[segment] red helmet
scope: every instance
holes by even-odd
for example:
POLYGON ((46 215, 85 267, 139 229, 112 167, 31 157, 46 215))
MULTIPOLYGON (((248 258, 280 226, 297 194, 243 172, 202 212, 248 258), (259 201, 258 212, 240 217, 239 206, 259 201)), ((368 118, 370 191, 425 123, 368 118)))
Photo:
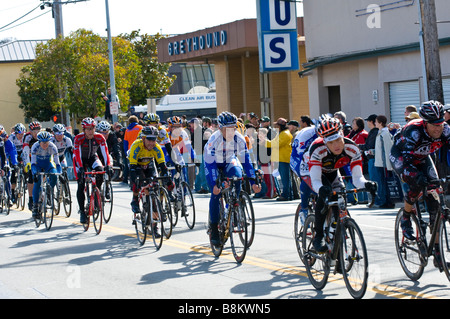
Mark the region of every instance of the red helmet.
POLYGON ((319 136, 323 138, 339 133, 342 127, 340 122, 339 119, 333 118, 327 115, 323 115, 319 118, 319 122, 317 128, 317 132, 319 136))
POLYGON ((83 128, 90 127, 94 127, 96 126, 96 122, 93 118, 87 117, 82 120, 81 124, 83 128))
POLYGON ((30 123, 29 124, 29 128, 30 130, 39 129, 41 128, 41 126, 40 122, 35 121, 30 123))

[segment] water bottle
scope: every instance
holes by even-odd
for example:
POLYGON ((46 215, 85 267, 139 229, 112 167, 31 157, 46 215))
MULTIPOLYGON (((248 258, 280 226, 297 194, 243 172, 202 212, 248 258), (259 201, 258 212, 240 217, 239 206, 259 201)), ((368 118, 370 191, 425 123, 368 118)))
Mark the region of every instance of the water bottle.
POLYGON ((335 220, 334 221, 334 217, 333 216, 330 223, 329 232, 329 239, 332 240, 333 240, 334 234, 335 233, 337 224, 335 220))

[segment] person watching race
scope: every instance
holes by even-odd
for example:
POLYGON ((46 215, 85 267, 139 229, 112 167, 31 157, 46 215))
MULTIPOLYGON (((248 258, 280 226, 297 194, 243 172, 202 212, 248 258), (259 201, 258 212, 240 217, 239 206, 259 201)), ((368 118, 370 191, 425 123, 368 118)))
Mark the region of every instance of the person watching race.
MULTIPOLYGON (((105 169, 97 154, 97 150, 100 149, 104 159, 106 159, 106 169, 108 172, 111 168, 112 162, 111 164, 108 148, 104 136, 95 132, 96 123, 94 119, 88 117, 83 119, 81 123, 83 132, 77 135, 74 140, 73 158, 74 170, 77 181, 77 199, 79 207, 80 223, 86 223, 85 206, 84 208, 85 196, 84 192, 85 186, 85 177, 84 172, 91 168, 94 171, 104 171, 105 169)), ((100 190, 103 182, 103 175, 99 173, 96 177, 96 184, 100 190)))
MULTIPOLYGON (((32 214, 33 218, 39 218, 38 207, 39 196, 41 185, 41 179, 37 172, 56 173, 61 173, 61 167, 59 159, 57 147, 51 142, 52 134, 46 131, 42 131, 37 134, 38 143, 34 143, 31 149, 31 171, 33 175, 34 184, 33 187, 33 205, 32 214)), ((50 184, 52 191, 56 183, 56 175, 50 175, 50 184)))
MULTIPOLYGON (((324 242, 324 235, 323 228, 327 212, 322 212, 328 198, 333 199, 332 191, 338 191, 345 188, 339 169, 349 163, 354 184, 356 188, 365 188, 373 194, 377 188, 377 184, 364 178, 362 164, 362 156, 358 147, 352 140, 343 136, 342 127, 338 119, 329 117, 328 115, 322 115, 319 121, 317 129, 318 138, 312 143, 309 152, 310 156, 309 163, 311 184, 313 189, 318 195, 315 212, 315 237, 313 241, 314 248, 318 253, 322 253, 326 252, 328 248, 324 242)), ((333 207, 333 209, 338 209, 338 207, 333 207)))
MULTIPOLYGON (((390 155, 390 159, 393 169, 401 179, 405 183, 407 187, 404 198, 404 203, 403 216, 401 222, 401 226, 404 236, 408 239, 413 240, 415 239, 410 217, 414 212, 414 205, 421 191, 430 184, 430 181, 438 179, 438 174, 431 155, 450 141, 450 127, 444 120, 444 107, 439 101, 427 101, 422 104, 419 113, 421 119, 409 121, 394 138, 394 143, 391 149, 390 155)), ((430 217, 430 223, 433 224, 439 204, 432 194, 423 194, 430 217)), ((439 248, 434 250, 434 263, 436 267, 440 266, 439 248)))
MULTIPOLYGON (((219 130, 213 133, 204 147, 205 165, 205 173, 207 181, 211 191, 211 195, 209 205, 209 219, 211 231, 211 243, 218 246, 220 242, 218 230, 220 189, 215 183, 221 173, 228 177, 243 177, 243 169, 246 175, 251 178, 250 183, 252 188, 255 193, 259 193, 262 187, 254 182, 255 172, 250 157, 245 138, 236 130, 237 117, 233 113, 227 112, 222 112, 218 117, 219 130)), ((239 192, 241 188, 241 181, 236 181, 236 188, 239 192)))

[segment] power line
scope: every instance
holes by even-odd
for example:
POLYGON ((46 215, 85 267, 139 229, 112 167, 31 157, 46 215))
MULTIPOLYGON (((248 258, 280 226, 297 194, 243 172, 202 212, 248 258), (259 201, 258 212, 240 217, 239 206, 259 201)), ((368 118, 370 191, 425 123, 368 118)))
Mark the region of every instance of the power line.
POLYGON ((0 31, 1 30, 18 21, 22 19, 28 15, 41 6, 42 5, 39 5, 27 13, 15 20, 7 24, 2 27, 0 27, 0 31))
POLYGON ((39 15, 32 18, 21 23, 10 27, 2 30, 0 28, 0 32, 3 32, 14 28, 29 22, 38 18, 42 16, 51 12, 52 12, 52 10, 48 10, 50 11, 47 11, 39 15))

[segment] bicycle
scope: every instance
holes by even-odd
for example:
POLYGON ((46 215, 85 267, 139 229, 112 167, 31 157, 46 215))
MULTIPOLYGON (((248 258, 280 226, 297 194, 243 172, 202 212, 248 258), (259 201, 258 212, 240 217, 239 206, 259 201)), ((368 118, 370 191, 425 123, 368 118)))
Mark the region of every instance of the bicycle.
MULTIPOLYGON (((254 240, 255 230, 255 219, 253 206, 251 198, 248 192, 241 189, 240 196, 240 201, 245 213, 248 231, 248 239, 247 243, 249 249, 254 240)), ((255 172, 255 178, 252 178, 245 176, 244 177, 245 180, 254 180, 259 185, 261 181, 263 173, 257 169, 255 172)))
POLYGON ((430 181, 420 194, 415 204, 415 212, 410 214, 411 223, 413 228, 414 239, 409 240, 404 236, 401 228, 401 224, 404 208, 400 209, 396 217, 395 226, 395 245, 400 264, 407 277, 415 281, 421 277, 428 262, 429 256, 434 256, 434 264, 439 268, 440 272, 444 271, 449 281, 450 279, 450 274, 448 261, 450 261, 450 209, 446 206, 443 187, 450 181, 450 176, 441 179, 430 181), (426 192, 431 195, 439 202, 438 209, 435 214, 434 222, 427 222, 423 219, 421 205, 421 201, 423 201, 423 194, 426 192), (427 227, 430 227, 430 238, 427 240, 427 227), (434 250, 438 241, 439 251, 434 250))
MULTIPOLYGON (((173 209, 172 213, 173 221, 173 226, 177 225, 178 219, 178 212, 181 211, 181 217, 185 217, 186 223, 189 229, 194 229, 196 217, 195 212, 195 205, 194 200, 191 189, 188 183, 186 182, 184 173, 181 165, 169 166, 167 170, 176 170, 172 180, 175 182, 175 187, 172 192, 174 193, 173 200, 173 209)), ((188 164, 185 166, 192 166, 196 164, 188 164)))
POLYGON ((49 180, 49 175, 54 175, 58 178, 59 173, 38 172, 36 173, 39 177, 41 181, 41 185, 39 194, 38 205, 38 218, 34 218, 35 224, 38 229, 39 226, 43 221, 47 230, 51 229, 52 224, 55 212, 55 202, 54 193, 49 180))
POLYGON ((9 216, 10 210, 10 194, 8 190, 10 189, 9 179, 8 177, 9 167, 5 166, 3 170, 5 174, 1 177, 0 192, 0 212, 4 213, 9 216))
POLYGON ((153 242, 157 250, 161 248, 163 241, 163 236, 157 233, 158 224, 162 233, 164 232, 163 217, 161 203, 157 192, 159 192, 159 184, 158 180, 166 178, 164 177, 151 177, 142 179, 138 178, 137 184, 141 184, 138 197, 139 208, 139 212, 134 212, 133 223, 135 227, 137 238, 141 246, 144 245, 148 233, 152 235, 153 242))
POLYGON ((85 232, 89 229, 91 216, 92 218, 92 222, 97 235, 101 233, 103 217, 104 212, 103 207, 103 202, 101 193, 97 186, 96 181, 96 175, 100 175, 105 174, 105 171, 91 171, 89 172, 84 172, 85 180, 85 193, 88 200, 88 204, 86 205, 84 213, 86 217, 85 223, 82 224, 85 232))
POLYGON ((236 182, 244 180, 244 177, 237 178, 239 177, 225 178, 220 175, 216 182, 216 186, 221 186, 221 196, 219 202, 219 216, 218 229, 220 241, 220 245, 216 245, 211 242, 211 235, 212 231, 209 225, 207 232, 210 238, 210 246, 215 257, 219 257, 223 250, 225 244, 229 237, 234 259, 240 264, 245 258, 248 247, 248 227, 246 218, 246 214, 241 204, 242 202, 241 198, 246 195, 237 195, 236 182))
POLYGON ((16 208, 22 210, 25 208, 26 195, 27 189, 27 183, 24 171, 24 168, 23 163, 19 163, 18 167, 18 171, 16 173, 16 186, 14 190, 15 196, 15 200, 16 208))
POLYGON ((294 235, 297 251, 301 260, 303 257, 302 241, 304 225, 307 217, 308 216, 314 214, 315 204, 316 206, 317 195, 314 193, 312 193, 309 198, 307 211, 308 210, 307 216, 303 216, 302 208, 300 202, 297 208, 295 213, 294 224, 294 235))
MULTIPOLYGON (((302 235, 302 244, 303 254, 302 259, 310 281, 315 288, 319 290, 323 289, 327 282, 332 267, 334 266, 334 275, 338 272, 342 273, 347 289, 353 298, 358 299, 362 298, 366 292, 368 280, 368 260, 367 251, 363 235, 355 220, 351 218, 347 209, 347 203, 346 196, 351 193, 355 194, 365 189, 353 189, 351 190, 333 191, 332 196, 337 198, 332 201, 326 200, 323 213, 327 213, 326 219, 324 225, 324 234, 328 248, 326 252, 322 254, 315 251, 312 244, 315 237, 315 214, 310 215, 306 218, 302 235)), ((375 196, 372 196, 372 202, 369 206, 373 205, 375 196)))
POLYGON ((62 167, 62 172, 57 180, 56 189, 56 208, 55 215, 59 215, 61 208, 61 204, 63 204, 66 217, 70 217, 72 208, 72 201, 71 194, 67 172, 67 167, 62 167))

